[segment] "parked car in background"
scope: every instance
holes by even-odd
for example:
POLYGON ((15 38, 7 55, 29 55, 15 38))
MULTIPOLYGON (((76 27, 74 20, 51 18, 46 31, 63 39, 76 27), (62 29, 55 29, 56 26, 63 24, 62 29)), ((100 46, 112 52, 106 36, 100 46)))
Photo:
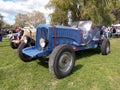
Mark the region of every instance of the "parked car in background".
POLYGON ((20 43, 19 41, 21 38, 20 32, 12 34, 11 38, 10 39, 10 44, 11 48, 16 49, 17 49, 20 43))
MULTIPOLYGON (((78 51, 94 48, 100 49, 102 54, 105 55, 107 55, 110 51, 110 41, 105 37, 105 33, 101 31, 101 28, 96 26, 90 21, 81 21, 73 23, 71 27, 65 26, 50 25, 42 24, 37 26, 36 38, 35 45, 31 47, 28 47, 23 49, 19 52, 18 50, 18 53, 19 57, 25 62, 29 62, 35 59, 43 58, 46 56, 50 55, 49 58, 48 64, 50 73, 57 78, 62 78, 70 74, 71 73, 75 63, 75 52, 78 51)), ((27 38, 25 38, 23 39, 24 43, 28 42, 30 40, 27 38)))
POLYGON ((36 35, 35 37, 36 33, 36 30, 33 26, 29 25, 30 26, 26 26, 19 31, 17 36, 15 35, 13 35, 10 43, 11 43, 11 47, 14 49, 18 48, 20 46, 20 49, 22 45, 23 48, 23 43, 22 42, 24 38, 29 38, 29 42, 28 42, 25 44, 34 45, 35 43, 35 39, 36 35), (20 45, 20 44, 21 44, 21 45, 20 45))
POLYGON ((119 24, 112 25, 112 29, 111 27, 112 31, 111 29, 112 33, 112 37, 115 37, 113 36, 118 37, 120 36, 120 24, 119 24))
POLYGON ((8 34, 6 35, 7 39, 11 40, 9 39, 11 39, 13 34, 8 34))

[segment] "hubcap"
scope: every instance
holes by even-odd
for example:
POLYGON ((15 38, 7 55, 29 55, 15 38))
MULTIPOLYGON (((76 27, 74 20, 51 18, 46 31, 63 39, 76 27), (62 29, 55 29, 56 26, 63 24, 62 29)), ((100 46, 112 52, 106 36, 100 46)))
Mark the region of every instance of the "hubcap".
POLYGON ((64 52, 61 56, 59 60, 58 67, 61 72, 65 72, 69 70, 72 64, 72 60, 73 62, 72 58, 73 60, 71 53, 67 52, 64 52))

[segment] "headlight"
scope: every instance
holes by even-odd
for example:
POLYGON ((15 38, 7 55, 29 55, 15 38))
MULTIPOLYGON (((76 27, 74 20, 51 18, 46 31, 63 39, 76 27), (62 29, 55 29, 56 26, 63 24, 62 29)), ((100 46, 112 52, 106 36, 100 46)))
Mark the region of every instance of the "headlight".
POLYGON ((43 38, 41 38, 40 41, 40 45, 43 49, 44 48, 47 46, 47 40, 46 40, 43 38))
POLYGON ((23 37, 23 40, 26 44, 28 42, 27 37, 23 37))
POLYGON ((46 44, 45 43, 45 39, 41 38, 40 41, 40 45, 43 49, 44 48, 46 44))

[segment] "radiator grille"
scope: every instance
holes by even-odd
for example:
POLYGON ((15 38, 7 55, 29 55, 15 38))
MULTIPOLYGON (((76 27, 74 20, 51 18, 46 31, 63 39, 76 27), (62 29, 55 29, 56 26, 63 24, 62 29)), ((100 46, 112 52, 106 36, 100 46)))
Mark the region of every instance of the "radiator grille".
POLYGON ((44 28, 38 28, 36 38, 36 45, 37 49, 41 50, 40 44, 39 40, 40 42, 40 38, 42 38, 47 39, 48 35, 48 29, 44 28))

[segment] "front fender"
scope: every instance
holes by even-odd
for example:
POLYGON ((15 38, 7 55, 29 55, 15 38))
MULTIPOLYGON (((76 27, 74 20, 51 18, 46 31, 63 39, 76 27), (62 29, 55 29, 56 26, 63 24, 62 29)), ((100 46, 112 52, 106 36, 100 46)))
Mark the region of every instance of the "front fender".
POLYGON ((22 53, 24 53, 26 55, 32 57, 30 58, 35 58, 45 56, 50 54, 52 52, 49 51, 39 50, 34 46, 26 48, 25 47, 22 51, 22 53))

